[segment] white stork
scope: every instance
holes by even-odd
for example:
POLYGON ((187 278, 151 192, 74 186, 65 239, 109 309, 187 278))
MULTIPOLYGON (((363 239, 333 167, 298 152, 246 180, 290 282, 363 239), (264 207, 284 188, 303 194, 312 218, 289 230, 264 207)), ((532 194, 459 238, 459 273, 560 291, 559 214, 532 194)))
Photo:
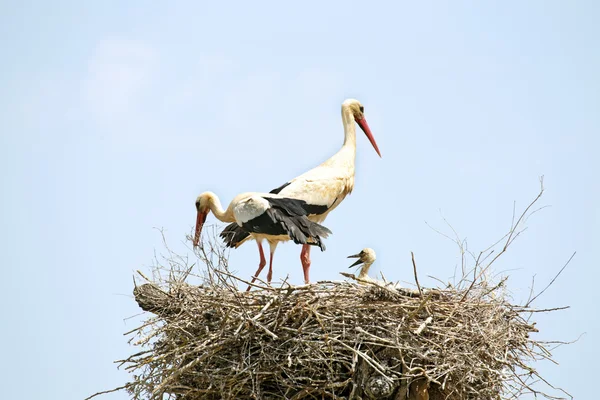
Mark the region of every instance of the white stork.
MULTIPOLYGON (((281 186, 271 191, 271 193, 306 201, 305 209, 308 213, 311 221, 322 223, 330 212, 338 206, 347 195, 351 193, 354 184, 356 149, 356 122, 363 131, 380 157, 381 154, 364 115, 364 108, 358 100, 348 99, 343 102, 341 110, 344 132, 344 140, 342 148, 329 159, 317 167, 287 182, 281 186)), ((251 237, 233 224, 231 224, 222 232, 222 236, 227 236, 231 238, 228 246, 237 247, 251 237)), ((310 246, 306 244, 302 246, 301 257, 305 283, 309 284, 310 252, 310 246)), ((262 255, 262 248, 259 242, 259 251, 262 255)))
POLYGON ((374 250, 370 248, 364 248, 360 253, 353 255, 347 257, 350 258, 358 258, 358 260, 348 267, 351 268, 363 264, 360 270, 359 274, 357 278, 364 281, 374 281, 368 274, 371 265, 375 262, 376 258, 376 254, 374 250))
MULTIPOLYGON (((262 249, 262 239, 266 240, 270 247, 270 260, 267 281, 271 282, 273 256, 278 243, 284 241, 293 240, 296 244, 311 245, 319 246, 323 252, 325 247, 321 240, 329 235, 331 231, 325 227, 308 219, 308 214, 305 209, 306 201, 288 198, 277 194, 247 193, 238 194, 224 211, 219 199, 213 192, 203 192, 196 201, 197 218, 193 243, 194 247, 198 246, 203 225, 209 212, 212 211, 216 218, 223 222, 233 222, 243 234, 252 236, 257 242, 260 250, 261 260, 259 269, 252 280, 253 283, 266 263, 262 249)), ((235 236, 224 236, 227 241, 235 240, 235 236)))

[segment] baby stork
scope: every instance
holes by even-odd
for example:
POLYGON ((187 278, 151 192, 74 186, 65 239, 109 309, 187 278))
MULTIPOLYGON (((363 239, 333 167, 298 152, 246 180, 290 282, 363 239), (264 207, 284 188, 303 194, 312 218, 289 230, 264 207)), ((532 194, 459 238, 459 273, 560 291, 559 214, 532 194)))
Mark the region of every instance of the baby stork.
POLYGON ((352 264, 349 268, 351 268, 363 264, 357 277, 359 280, 366 281, 374 281, 374 279, 368 276, 368 272, 371 266, 376 260, 376 254, 374 250, 370 248, 364 248, 360 253, 353 255, 347 257, 350 258, 358 258, 358 260, 352 264))

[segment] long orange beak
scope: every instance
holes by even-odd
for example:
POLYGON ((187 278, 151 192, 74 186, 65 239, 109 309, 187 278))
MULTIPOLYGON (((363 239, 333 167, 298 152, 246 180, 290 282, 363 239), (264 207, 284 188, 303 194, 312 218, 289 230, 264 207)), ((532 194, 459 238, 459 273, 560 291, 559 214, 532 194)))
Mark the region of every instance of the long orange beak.
POLYGON ((203 225, 207 217, 208 211, 204 212, 198 211, 197 216, 197 218, 195 230, 195 234, 193 242, 193 246, 196 247, 198 246, 203 225))
POLYGON ((357 124, 358 124, 365 134, 371 143, 378 155, 381 157, 381 155, 380 151, 367 123, 366 118, 363 117, 362 119, 356 119, 357 124))

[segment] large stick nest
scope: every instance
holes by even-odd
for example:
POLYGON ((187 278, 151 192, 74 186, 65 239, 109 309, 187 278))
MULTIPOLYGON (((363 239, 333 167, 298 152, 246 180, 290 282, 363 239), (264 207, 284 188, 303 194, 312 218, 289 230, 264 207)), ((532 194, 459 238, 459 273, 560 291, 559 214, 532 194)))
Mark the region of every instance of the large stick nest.
POLYGON ((196 286, 186 283, 190 271, 169 272, 168 277, 135 287, 134 294, 141 308, 156 314, 135 331, 139 338, 135 344, 147 348, 123 361, 135 376, 128 389, 135 399, 160 398, 167 393, 178 399, 256 398, 260 399, 351 398, 427 399, 423 393, 427 391, 430 399, 489 399, 514 398, 520 394, 534 391, 528 382, 538 374, 530 365, 532 361, 551 357, 544 344, 535 341, 529 335, 537 329, 526 320, 534 310, 509 304, 504 294, 502 282, 492 287, 483 280, 462 288, 408 290, 384 283, 324 282, 296 287, 284 283, 278 287, 263 286, 250 292, 239 292, 235 277, 225 270, 211 268, 203 284, 196 286))
MULTIPOLYGON (((550 343, 535 341, 531 334, 537 331, 530 319, 537 310, 531 308, 531 299, 523 306, 511 304, 503 279, 493 285, 486 278, 486 271, 499 255, 495 252, 491 262, 481 263, 494 252, 481 253, 470 270, 463 265, 463 276, 459 281, 436 289, 409 289, 383 282, 329 281, 295 287, 285 282, 274 288, 260 283, 251 292, 240 291, 241 280, 229 271, 225 250, 211 241, 204 243, 197 254, 205 267, 203 277, 194 276, 188 260, 169 253, 166 266, 159 265, 153 278, 134 288, 135 298, 141 308, 153 314, 132 332, 132 344, 142 347, 141 351, 120 362, 133 374, 133 380, 125 386, 134 399, 246 399, 431 399, 515 399, 527 394, 563 399, 539 390, 540 383, 555 393, 560 391, 544 380, 532 366, 537 360, 551 360, 550 343)), ((517 227, 522 216, 507 235, 501 255, 518 234, 517 227)))

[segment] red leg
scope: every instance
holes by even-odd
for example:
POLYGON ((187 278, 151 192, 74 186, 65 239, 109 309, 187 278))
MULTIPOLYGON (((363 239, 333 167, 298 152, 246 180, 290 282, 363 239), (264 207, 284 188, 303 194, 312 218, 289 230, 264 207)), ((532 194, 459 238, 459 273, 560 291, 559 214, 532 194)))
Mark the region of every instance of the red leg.
POLYGON ((269 270, 267 276, 267 283, 271 284, 270 283, 272 279, 272 268, 274 253, 276 249, 277 245, 277 241, 273 243, 269 242, 270 248, 270 253, 269 270))
POLYGON ((273 255, 275 254, 271 253, 270 256, 269 266, 269 270, 267 276, 267 281, 270 285, 270 283, 272 279, 272 271, 273 255))
POLYGON ((311 246, 307 244, 302 245, 301 258, 300 256, 303 269, 305 284, 309 284, 310 283, 309 276, 309 269, 311 264, 310 255, 310 250, 311 246))
MULTIPOLYGON (((259 266, 256 272, 252 278, 251 283, 255 283, 254 282, 259 275, 262 270, 265 266, 266 264, 266 260, 264 254, 264 252, 262 246, 262 241, 257 240, 258 250, 259 248, 260 259, 259 266)), ((247 291, 250 291, 251 287, 252 286, 248 286, 247 291)))

